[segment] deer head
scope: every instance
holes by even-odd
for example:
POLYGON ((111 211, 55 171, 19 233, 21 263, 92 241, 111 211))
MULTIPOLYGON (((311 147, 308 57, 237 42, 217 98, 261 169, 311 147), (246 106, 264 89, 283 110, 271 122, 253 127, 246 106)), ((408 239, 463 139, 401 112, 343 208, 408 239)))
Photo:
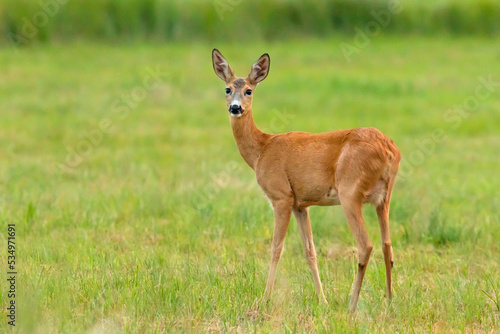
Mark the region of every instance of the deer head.
POLYGON ((236 77, 231 67, 222 54, 217 49, 213 49, 212 56, 213 67, 217 76, 223 80, 226 84, 225 92, 226 96, 226 106, 231 116, 238 118, 251 111, 252 107, 252 100, 253 92, 259 82, 263 81, 268 76, 270 65, 270 58, 267 53, 263 54, 253 65, 249 74, 246 78, 236 77))

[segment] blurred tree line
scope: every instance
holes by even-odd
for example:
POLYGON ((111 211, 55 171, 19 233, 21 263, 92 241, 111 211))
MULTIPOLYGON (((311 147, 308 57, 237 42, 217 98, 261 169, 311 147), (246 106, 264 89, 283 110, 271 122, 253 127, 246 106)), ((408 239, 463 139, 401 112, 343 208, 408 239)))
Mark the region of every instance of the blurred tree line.
POLYGON ((202 40, 211 41, 216 40, 239 41, 253 39, 272 40, 294 37, 314 36, 321 37, 337 34, 421 34, 477 35, 492 36, 500 34, 500 1, 496 0, 308 0, 254 0, 250 1, 236 0, 26 0, 1 0, 0 5, 0 44, 23 45, 41 42, 83 40, 125 41, 142 39, 164 41, 202 40))

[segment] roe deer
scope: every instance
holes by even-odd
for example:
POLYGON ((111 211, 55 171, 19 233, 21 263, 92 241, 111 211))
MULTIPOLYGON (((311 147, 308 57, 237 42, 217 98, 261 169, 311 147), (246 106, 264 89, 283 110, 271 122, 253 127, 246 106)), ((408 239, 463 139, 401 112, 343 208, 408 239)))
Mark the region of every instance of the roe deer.
POLYGON ((401 158, 400 153, 394 142, 375 128, 360 128, 320 133, 291 132, 280 134, 269 134, 261 132, 254 123, 252 115, 252 102, 253 92, 257 85, 267 77, 270 66, 270 58, 267 53, 261 56, 253 65, 247 78, 236 77, 227 61, 218 50, 214 49, 212 53, 213 70, 226 84, 226 107, 229 112, 232 129, 239 152, 248 165, 255 171, 258 183, 271 202, 274 210, 274 227, 271 251, 271 262, 264 297, 269 298, 274 284, 277 265, 280 259, 290 218, 293 213, 298 223, 308 264, 311 270, 318 297, 322 303, 326 302, 318 272, 316 255, 308 210, 308 206, 315 205, 326 206, 341 205, 356 241, 359 257, 357 275, 352 288, 349 307, 352 312, 356 310, 361 286, 373 246, 368 236, 362 214, 362 204, 371 203, 376 208, 382 236, 383 250, 386 272, 386 297, 391 299, 391 272, 393 265, 393 256, 389 228, 389 211, 391 194, 401 158))

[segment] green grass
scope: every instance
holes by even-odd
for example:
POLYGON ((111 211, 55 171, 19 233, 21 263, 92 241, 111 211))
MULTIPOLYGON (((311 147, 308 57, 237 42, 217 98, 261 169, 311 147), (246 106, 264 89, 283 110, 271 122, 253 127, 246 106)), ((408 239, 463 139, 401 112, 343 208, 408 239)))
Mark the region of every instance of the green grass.
MULTIPOLYGON (((348 63, 339 49, 340 42, 352 43, 352 39, 298 40, 276 43, 124 45, 114 47, 88 43, 0 50, 0 64, 6 64, 0 78, 0 218, 3 228, 0 239, 0 249, 6 253, 6 223, 17 224, 18 333, 209 332, 400 332, 496 332, 499 327, 500 256, 499 173, 500 85, 464 118, 442 118, 449 110, 473 97, 481 76, 500 82, 499 40, 435 38, 379 38, 375 39, 348 63), (240 76, 248 73, 251 64, 265 51, 271 54, 271 73, 254 94, 254 118, 260 127, 276 133, 294 130, 317 132, 362 126, 376 126, 397 143, 403 155, 402 172, 392 195, 391 228, 395 259, 393 303, 388 307, 384 299, 385 280, 379 228, 373 208, 365 207, 367 230, 376 247, 368 267, 356 315, 348 314, 348 295, 357 264, 354 242, 340 207, 310 209, 321 277, 329 304, 326 308, 318 305, 296 224, 291 222, 272 300, 267 305, 259 301, 265 287, 272 230, 272 211, 235 145, 224 104, 224 85, 212 72, 211 49, 218 46, 240 76), (161 67, 161 84, 141 91, 149 68, 161 67), (71 156, 72 168, 59 167, 67 161, 68 147, 82 155, 79 163, 71 156), (130 94, 146 93, 133 107, 127 107, 130 94), (442 130, 443 139, 431 141, 434 131, 442 130), (90 133, 95 144, 86 144, 90 133)), ((0 331, 6 330, 6 280, 0 284, 0 331)), ((0 256, 0 269, 6 273, 6 256, 0 256)))

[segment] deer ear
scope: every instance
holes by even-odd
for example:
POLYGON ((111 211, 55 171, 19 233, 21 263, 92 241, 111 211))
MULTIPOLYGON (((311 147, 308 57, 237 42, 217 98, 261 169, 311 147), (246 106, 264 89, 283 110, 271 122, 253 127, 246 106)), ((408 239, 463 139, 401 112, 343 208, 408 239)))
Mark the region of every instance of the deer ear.
POLYGON ((265 52, 252 66, 251 71, 248 77, 252 83, 256 84, 264 80, 267 76, 269 72, 270 66, 270 59, 269 55, 265 52))
POLYGON ((229 82, 232 77, 234 77, 234 74, 230 66, 227 61, 223 56, 217 49, 213 49, 212 53, 212 57, 213 67, 216 74, 216 75, 227 83, 229 82))

